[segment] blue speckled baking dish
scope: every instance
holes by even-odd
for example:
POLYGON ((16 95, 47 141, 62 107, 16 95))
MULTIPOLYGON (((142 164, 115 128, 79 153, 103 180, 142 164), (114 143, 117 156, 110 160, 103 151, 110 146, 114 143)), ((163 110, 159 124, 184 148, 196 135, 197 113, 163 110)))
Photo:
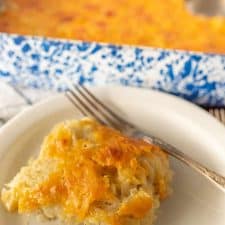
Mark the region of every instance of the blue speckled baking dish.
POLYGON ((0 81, 3 81, 37 88, 54 89, 62 90, 66 88, 64 83, 58 81, 60 77, 65 76, 75 83, 83 83, 97 85, 105 84, 109 83, 151 88, 171 93, 185 98, 198 104, 208 106, 225 106, 225 55, 207 54, 183 51, 167 50, 143 47, 121 46, 106 44, 92 43, 54 39, 49 39, 38 37, 11 35, 2 33, 0 36, 0 81))

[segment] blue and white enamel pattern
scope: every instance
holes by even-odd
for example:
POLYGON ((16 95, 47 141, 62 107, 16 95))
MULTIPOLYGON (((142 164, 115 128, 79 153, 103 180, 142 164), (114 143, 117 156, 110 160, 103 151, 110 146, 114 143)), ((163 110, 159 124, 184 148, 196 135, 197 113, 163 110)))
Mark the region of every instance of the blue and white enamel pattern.
POLYGON ((90 43, 78 41, 73 41, 14 35, 2 34, 0 36, 0 81, 37 88, 63 90, 67 87, 64 78, 69 79, 75 83, 84 83, 93 85, 112 84, 118 84, 157 89, 177 95, 199 104, 209 106, 225 106, 225 55, 207 54, 191 52, 169 50, 141 47, 119 46, 108 44, 90 43))

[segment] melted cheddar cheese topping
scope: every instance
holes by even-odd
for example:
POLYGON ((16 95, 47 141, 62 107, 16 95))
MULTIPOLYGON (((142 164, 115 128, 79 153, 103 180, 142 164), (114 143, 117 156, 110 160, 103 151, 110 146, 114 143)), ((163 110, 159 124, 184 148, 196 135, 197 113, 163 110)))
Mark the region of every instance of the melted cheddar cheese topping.
POLYGON ((160 200, 168 196, 168 180, 165 174, 153 167, 155 162, 151 165, 150 161, 158 160, 162 163, 168 164, 168 160, 166 154, 157 147, 140 140, 129 138, 114 130, 89 119, 85 119, 78 121, 69 121, 56 126, 45 139, 42 145, 40 154, 36 160, 30 162, 28 166, 21 170, 17 184, 12 192, 2 191, 2 200, 6 203, 13 196, 18 199, 7 209, 16 210, 20 213, 28 213, 46 207, 56 206, 60 208, 61 218, 68 219, 74 218, 80 222, 85 220, 98 221, 103 221, 109 224, 123 224, 124 217, 130 217, 136 219, 143 218, 154 206, 153 197, 158 196, 160 200), (49 169, 36 175, 33 174, 28 178, 35 181, 30 185, 30 181, 22 177, 23 171, 32 170, 39 171, 38 167, 48 163, 49 169), (37 176, 45 176, 40 181, 37 176), (150 181, 150 186, 146 184, 150 181))
POLYGON ((78 39, 88 41, 94 41, 124 44, 141 45, 153 46, 163 48, 170 48, 220 53, 225 53, 225 19, 222 17, 206 17, 194 15, 188 10, 185 4, 186 0, 89 0, 47 0, 4 0, 5 7, 0 14, 0 31, 4 32, 55 37, 74 39, 78 39))

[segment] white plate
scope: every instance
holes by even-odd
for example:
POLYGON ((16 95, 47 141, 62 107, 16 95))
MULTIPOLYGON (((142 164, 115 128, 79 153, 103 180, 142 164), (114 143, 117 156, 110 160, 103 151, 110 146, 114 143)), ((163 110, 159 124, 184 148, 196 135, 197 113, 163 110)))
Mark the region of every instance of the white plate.
MULTIPOLYGON (((172 96, 152 91, 139 89, 118 87, 105 87, 103 88, 96 88, 92 90, 103 100, 108 103, 119 113, 130 120, 143 129, 161 138, 174 145, 197 160, 225 175, 225 128, 218 122, 203 110, 187 102, 172 96)), ((0 188, 14 176, 21 166, 25 165, 28 159, 37 153, 38 149, 43 138, 54 124, 65 119, 76 118, 80 116, 76 110, 63 95, 57 95, 22 112, 0 130, 0 188)), ((163 203, 159 211, 158 219, 156 224, 161 225, 197 225, 201 224, 208 225, 224 225, 225 217, 225 194, 212 185, 206 180, 182 164, 172 159, 171 163, 175 173, 173 184, 174 193, 170 198, 163 203)), ((6 212, 0 203, 0 225, 18 225, 25 224, 25 220, 23 216, 12 215, 6 212)))

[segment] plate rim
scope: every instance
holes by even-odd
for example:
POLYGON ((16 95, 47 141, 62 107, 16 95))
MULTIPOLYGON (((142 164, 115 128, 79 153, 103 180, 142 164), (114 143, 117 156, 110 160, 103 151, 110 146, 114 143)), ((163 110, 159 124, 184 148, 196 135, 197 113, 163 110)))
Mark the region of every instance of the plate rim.
MULTIPOLYGON (((0 130, 0 140, 5 137, 6 133, 10 133, 12 129, 20 123, 23 123, 23 118, 27 119, 28 115, 29 115, 35 111, 38 112, 39 109, 44 107, 46 109, 46 105, 48 105, 53 102, 59 102, 54 107, 47 107, 48 109, 49 108, 49 112, 45 112, 48 114, 41 113, 34 116, 29 118, 30 122, 28 121, 25 125, 25 130, 33 124, 31 123, 37 122, 37 121, 49 116, 49 114, 56 112, 56 108, 62 109, 60 102, 65 100, 66 98, 64 94, 60 93, 50 97, 44 100, 39 102, 32 106, 24 110, 17 115, 12 119, 1 129, 0 130)), ((123 90, 127 89, 127 90, 132 92, 134 91, 150 93, 155 96, 164 96, 161 98, 167 98, 186 106, 192 109, 197 112, 202 116, 208 118, 209 122, 213 124, 219 131, 223 131, 223 135, 225 135, 225 127, 221 124, 213 117, 208 113, 199 107, 191 103, 172 95, 163 93, 157 91, 145 89, 132 88, 128 87, 115 86, 111 86, 110 88, 120 88, 118 89, 123 90)), ((0 159, 1 161, 1 156, 3 156, 6 149, 6 148, 2 147, 4 148, 0 148, 0 159)), ((105 86, 101 87, 96 87, 92 89, 102 89, 107 88, 108 90, 110 86, 105 86)), ((18 135, 14 134, 15 137, 10 140, 9 144, 19 137, 18 135)), ((225 156, 225 151, 223 152, 219 151, 219 154, 225 156)), ((66 106, 71 104, 69 101, 66 101, 66 106)), ((22 131, 18 128, 19 132, 17 133, 21 134, 22 131)), ((223 158, 223 162, 225 162, 225 158, 223 158)))
MULTIPOLYGON (((31 106, 29 106, 25 109, 20 112, 12 118, 5 124, 0 128, 0 139, 3 139, 5 135, 7 140, 14 139, 16 135, 21 129, 16 129, 14 134, 10 136, 11 130, 16 126, 22 125, 22 127, 25 127, 33 121, 33 122, 39 119, 43 118, 43 114, 34 113, 50 103, 56 103, 53 107, 45 107, 46 113, 50 113, 51 112, 56 111, 55 108, 60 108, 59 104, 57 104, 58 101, 66 100, 70 104, 71 104, 64 94, 65 93, 57 93, 52 95, 47 98, 40 101, 31 106), (28 116, 31 112, 35 115, 31 117, 28 116), (26 123, 23 122, 27 119, 26 123)), ((117 85, 104 85, 100 86, 93 86, 89 88, 93 91, 112 89, 118 89, 128 91, 144 92, 153 95, 158 96, 165 100, 170 100, 177 104, 187 107, 207 120, 207 124, 215 128, 214 132, 221 133, 225 136, 225 126, 216 119, 205 110, 199 106, 193 103, 181 98, 174 95, 156 90, 150 89, 133 87, 117 85)), ((5 149, 1 147, 0 150, 0 159, 1 157, 2 149, 5 149)), ((224 153, 225 155, 225 148, 224 153)))

